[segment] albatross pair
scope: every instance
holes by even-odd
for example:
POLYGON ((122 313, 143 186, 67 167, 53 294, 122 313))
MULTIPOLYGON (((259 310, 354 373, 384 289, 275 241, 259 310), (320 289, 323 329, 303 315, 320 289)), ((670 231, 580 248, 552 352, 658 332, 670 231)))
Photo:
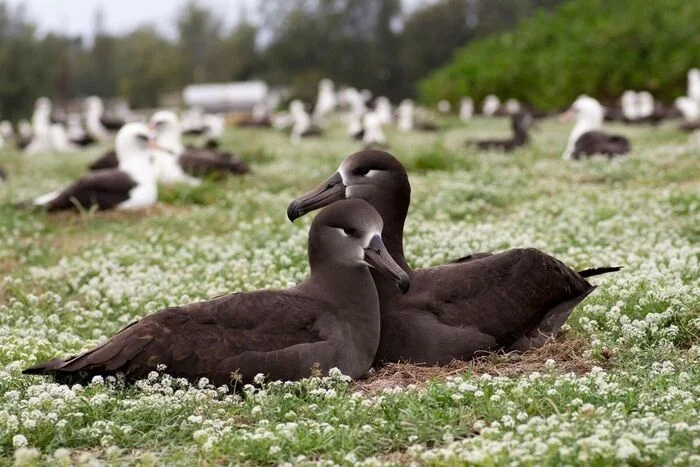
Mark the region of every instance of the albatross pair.
POLYGON ((204 376, 217 386, 252 383, 256 374, 261 373, 274 380, 294 380, 309 376, 317 368, 326 374, 334 366, 353 379, 362 376, 372 364, 380 339, 380 301, 368 265, 373 267, 405 292, 409 286, 408 276, 390 256, 382 242, 382 218, 369 204, 361 200, 345 200, 327 208, 312 222, 308 243, 308 256, 311 273, 309 279, 297 286, 286 290, 231 294, 208 301, 162 310, 128 326, 104 343, 77 356, 49 361, 25 370, 24 374, 51 374, 59 381, 69 383, 90 381, 93 376, 122 373, 128 382, 144 378, 162 363, 170 375, 196 381, 204 376))
MULTIPOLYGON (((155 133, 159 149, 154 152, 154 164, 158 181, 165 184, 180 183, 195 185, 199 184, 200 180, 194 177, 210 176, 219 177, 232 174, 244 174, 249 172, 249 167, 242 160, 230 153, 213 148, 203 148, 187 147, 182 144, 182 128, 178 117, 173 111, 159 111, 152 116, 149 125, 155 133)), ((97 170, 116 167, 118 163, 115 151, 109 151, 90 165, 90 170, 97 170)))
POLYGON ((376 209, 384 221, 383 239, 388 251, 410 278, 411 290, 403 296, 382 276, 373 272, 381 307, 381 339, 374 363, 408 361, 416 363, 443 364, 455 359, 470 359, 480 352, 524 350, 540 347, 559 330, 576 306, 596 288, 584 278, 620 269, 616 268, 601 268, 579 272, 572 270, 556 259, 535 249, 517 249, 498 254, 482 253, 433 268, 414 270, 408 265, 403 252, 403 228, 410 202, 411 187, 405 169, 397 159, 387 152, 368 150, 351 155, 340 166, 337 172, 311 192, 290 203, 287 215, 291 221, 311 211, 345 198, 358 198, 366 201, 376 209))

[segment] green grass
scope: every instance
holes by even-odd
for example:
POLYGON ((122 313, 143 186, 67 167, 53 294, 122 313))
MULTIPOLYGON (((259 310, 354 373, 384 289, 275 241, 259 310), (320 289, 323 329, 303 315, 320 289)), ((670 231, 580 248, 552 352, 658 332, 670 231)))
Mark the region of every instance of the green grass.
POLYGON ((699 464, 700 376, 700 142, 675 131, 673 125, 655 128, 612 126, 631 138, 635 151, 627 159, 608 161, 600 158, 571 164, 560 159, 570 128, 550 120, 538 124, 530 147, 511 154, 479 153, 464 145, 465 139, 509 134, 507 120, 477 120, 465 126, 450 118, 438 134, 403 134, 387 128, 391 150, 407 165, 412 185, 412 203, 406 228, 406 256, 415 267, 427 267, 473 252, 534 246, 578 269, 603 265, 623 265, 623 272, 593 279, 600 288, 572 314, 564 341, 517 361, 497 356, 476 366, 460 365, 444 369, 402 367, 385 369, 358 384, 339 376, 311 379, 292 384, 268 383, 259 389, 247 388, 244 398, 204 384, 190 385, 161 374, 128 389, 111 380, 73 388, 20 374, 21 369, 40 360, 74 353, 100 342, 131 321, 162 308, 236 291, 281 288, 306 276, 306 237, 311 215, 289 224, 285 216, 287 202, 325 180, 345 157, 358 149, 340 126, 331 127, 326 138, 291 146, 283 133, 256 129, 228 131, 223 145, 250 162, 252 174, 219 182, 206 180, 200 187, 162 187, 159 205, 142 213, 89 213, 52 215, 14 210, 12 203, 59 187, 80 174, 101 149, 79 154, 23 156, 9 149, 0 154, 0 164, 11 175, 0 195, 0 464, 79 464, 97 461, 109 464, 353 464, 506 465, 699 464))

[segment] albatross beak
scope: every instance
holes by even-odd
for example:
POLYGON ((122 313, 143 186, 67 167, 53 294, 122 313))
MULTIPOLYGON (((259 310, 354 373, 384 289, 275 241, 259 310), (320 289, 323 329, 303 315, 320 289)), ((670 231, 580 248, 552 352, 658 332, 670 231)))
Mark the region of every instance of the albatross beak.
POLYGON ((561 122, 566 122, 572 119, 575 115, 575 111, 571 109, 567 110, 567 111, 560 115, 559 120, 561 122))
POLYGON ((409 276, 392 258, 384 245, 380 235, 374 235, 370 241, 368 247, 364 249, 365 254, 364 259, 370 266, 375 268, 383 274, 395 280, 398 288, 404 294, 409 290, 410 284, 409 276))
POLYGON ((292 222, 307 213, 328 205, 339 200, 345 199, 345 191, 346 187, 339 172, 336 172, 330 177, 316 188, 310 192, 292 201, 289 205, 287 211, 288 218, 292 222))

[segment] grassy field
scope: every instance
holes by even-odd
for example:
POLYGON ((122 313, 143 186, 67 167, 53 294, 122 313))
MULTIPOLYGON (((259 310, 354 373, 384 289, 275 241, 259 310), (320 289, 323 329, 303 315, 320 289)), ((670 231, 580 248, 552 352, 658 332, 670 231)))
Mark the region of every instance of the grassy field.
POLYGON ((252 165, 253 174, 221 183, 161 190, 161 203, 144 213, 45 214, 16 211, 10 203, 57 188, 80 174, 101 149, 80 154, 24 156, 7 149, 0 153, 0 163, 12 177, 0 190, 0 437, 0 464, 41 464, 292 464, 559 465, 605 466, 618 463, 700 465, 700 137, 693 140, 669 127, 615 127, 632 139, 634 150, 628 159, 567 162, 560 159, 570 128, 556 122, 540 122, 530 147, 510 155, 474 152, 463 145, 464 138, 509 134, 507 120, 477 120, 467 126, 448 120, 439 134, 401 134, 388 130, 391 149, 409 168, 413 198, 406 230, 406 256, 415 268, 432 265, 477 251, 534 246, 577 268, 622 264, 624 271, 594 279, 601 287, 573 313, 563 337, 543 349, 520 356, 494 355, 472 363, 456 362, 443 369, 390 364, 358 382, 349 382, 341 375, 247 389, 244 398, 203 382, 195 386, 157 374, 133 387, 123 388, 108 379, 85 386, 60 386, 42 378, 21 376, 21 369, 38 361, 79 351, 100 342, 133 320, 170 305, 183 304, 234 291, 284 287, 306 276, 306 236, 312 215, 290 224, 285 217, 286 204, 331 174, 343 158, 358 149, 338 126, 325 140, 306 141, 294 148, 280 132, 257 130, 230 130, 223 145, 237 151, 252 165))

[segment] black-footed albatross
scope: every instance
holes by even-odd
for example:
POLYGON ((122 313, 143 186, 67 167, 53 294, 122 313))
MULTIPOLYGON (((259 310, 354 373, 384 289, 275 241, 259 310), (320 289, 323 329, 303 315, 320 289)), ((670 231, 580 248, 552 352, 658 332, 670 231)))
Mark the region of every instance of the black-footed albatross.
POLYGON ((528 140, 528 130, 533 121, 532 115, 526 111, 521 111, 511 115, 511 126, 513 133, 512 138, 502 139, 470 140, 466 144, 475 146, 481 150, 492 150, 508 152, 512 151, 527 144, 528 140))
POLYGON ((290 289, 237 293, 194 304, 162 310, 128 326, 104 343, 79 355, 65 359, 55 359, 24 370, 24 374, 50 374, 60 381, 85 381, 96 375, 123 373, 127 381, 144 378, 160 364, 166 365, 168 374, 194 381, 204 377, 217 386, 250 383, 256 374, 263 373, 270 380, 295 380, 309 376, 316 367, 325 373, 334 366, 352 378, 359 378, 370 368, 379 343, 380 331, 379 299, 368 265, 391 279, 400 294, 409 288, 408 276, 389 255, 381 240, 382 218, 369 204, 361 200, 345 200, 327 208, 316 217, 309 231, 308 256, 311 272, 306 281, 290 289))
POLYGON ((577 273, 554 258, 535 249, 516 249, 497 254, 480 254, 436 267, 414 270, 406 262, 403 252, 403 228, 409 205, 411 189, 407 174, 401 163, 388 152, 371 150, 355 153, 344 160, 337 172, 313 191, 293 201, 288 207, 288 217, 293 220, 313 210, 346 197, 366 199, 384 219, 383 240, 392 256, 410 277, 412 289, 405 295, 395 293, 390 283, 373 273, 381 304, 381 339, 375 363, 405 361, 432 364, 443 364, 455 359, 470 359, 478 353, 502 349, 522 351, 542 346, 548 338, 557 333, 576 305, 596 288, 583 278, 618 269, 600 268, 577 273))

